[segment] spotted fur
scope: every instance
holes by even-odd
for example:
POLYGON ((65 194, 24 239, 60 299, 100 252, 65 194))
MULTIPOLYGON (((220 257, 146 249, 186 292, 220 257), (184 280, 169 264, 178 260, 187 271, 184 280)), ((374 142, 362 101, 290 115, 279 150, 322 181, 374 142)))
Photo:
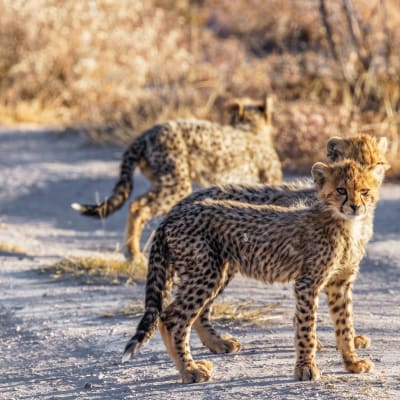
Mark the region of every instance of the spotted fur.
MULTIPOLYGON (((185 204, 207 199, 222 200, 233 200, 253 204, 270 204, 288 207, 310 206, 317 201, 317 193, 313 184, 309 181, 270 186, 260 185, 230 184, 217 186, 197 191, 188 196, 174 207, 174 212, 179 213, 180 208, 185 208, 185 204)), ((356 161, 363 165, 383 165, 386 170, 389 166, 386 158, 387 140, 384 136, 378 140, 372 135, 354 135, 350 138, 342 138, 334 137, 327 141, 327 157, 330 162, 338 161, 348 158, 356 161)), ((202 336, 211 337, 216 334, 209 319, 210 310, 204 313, 201 319, 197 324, 197 330, 202 332, 202 336)), ((370 346, 370 338, 364 335, 357 335, 354 340, 356 348, 365 348, 370 346)), ((370 227, 366 225, 361 235, 365 244, 370 240, 372 233, 370 227)), ((213 352, 226 352, 236 350, 225 347, 209 346, 213 352)), ((318 350, 324 345, 317 339, 318 350)))
POLYGON ((327 156, 332 161, 339 161, 346 158, 358 161, 361 165, 373 165, 380 164, 384 165, 386 169, 389 167, 386 157, 387 147, 387 140, 384 136, 378 140, 374 137, 370 135, 357 135, 349 138, 331 137, 327 143, 327 156))
POLYGON ((359 359, 355 351, 351 291, 365 247, 365 239, 361 232, 372 231, 374 211, 384 173, 383 165, 362 166, 352 160, 328 165, 319 162, 313 166, 312 173, 319 200, 309 207, 288 208, 270 205, 252 205, 235 201, 206 199, 193 202, 171 210, 156 232, 150 254, 146 291, 145 312, 136 334, 127 344, 124 355, 126 361, 154 334, 157 323, 168 352, 175 363, 184 383, 201 382, 211 380, 212 364, 208 361, 194 361, 190 352, 189 337, 192 325, 196 330, 202 341, 212 348, 236 351, 240 345, 236 339, 210 334, 201 323, 204 313, 208 313, 210 305, 237 272, 268 283, 294 281, 296 300, 295 323, 296 362, 295 377, 300 380, 316 380, 321 376, 315 362, 316 342, 316 315, 319 295, 322 289, 328 293, 329 307, 335 327, 337 346, 341 353, 346 370, 353 372, 367 372, 373 368, 372 361, 359 359), (165 305, 164 300, 175 273, 179 279, 172 303, 165 305))
MULTIPOLYGON (((252 204, 273 204, 288 207, 293 207, 299 205, 311 205, 317 200, 317 196, 315 188, 311 181, 307 180, 296 182, 277 185, 249 184, 225 184, 204 189, 198 190, 181 200, 180 204, 191 203, 195 201, 207 199, 224 200, 232 200, 244 202, 252 204)), ((327 145, 327 158, 330 162, 334 162, 349 159, 356 161, 362 165, 368 166, 383 165, 385 169, 390 168, 386 158, 387 144, 387 140, 385 136, 378 140, 373 136, 365 134, 360 134, 349 138, 344 138, 334 137, 328 140, 327 145)))
POLYGON ((269 100, 262 103, 247 99, 233 102, 230 106, 232 116, 231 121, 234 126, 228 125, 223 126, 215 123, 193 119, 185 119, 169 121, 153 127, 139 136, 128 148, 123 155, 120 170, 120 178, 113 190, 113 194, 103 202, 97 205, 86 205, 75 203, 71 206, 84 215, 99 218, 104 218, 116 211, 125 203, 133 190, 132 175, 134 169, 137 165, 153 184, 151 190, 131 203, 126 232, 126 243, 129 256, 141 257, 139 244, 142 230, 147 221, 156 216, 164 214, 177 202, 192 191, 192 182, 202 187, 220 183, 238 182, 278 184, 282 180, 281 164, 272 142, 269 100))

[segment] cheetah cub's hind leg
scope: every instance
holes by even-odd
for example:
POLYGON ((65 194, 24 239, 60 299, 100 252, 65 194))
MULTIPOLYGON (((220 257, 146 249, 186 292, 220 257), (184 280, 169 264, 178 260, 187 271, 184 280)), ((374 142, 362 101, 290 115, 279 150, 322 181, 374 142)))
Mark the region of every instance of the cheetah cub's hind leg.
POLYGON ((146 257, 141 251, 140 246, 141 234, 145 225, 152 217, 150 209, 146 206, 147 200, 147 196, 142 196, 130 204, 127 224, 125 232, 124 254, 127 260, 134 260, 141 263, 146 261, 146 257))
POLYGON ((149 192, 131 203, 130 206, 125 237, 125 254, 127 259, 143 260, 145 258, 140 249, 140 240, 143 229, 148 221, 157 216, 162 215, 168 212, 172 206, 184 197, 191 193, 191 181, 189 175, 188 167, 185 165, 178 167, 172 164, 167 172, 158 178, 158 183, 149 192))
MULTIPOLYGON (((212 304, 210 301, 203 309, 193 325, 200 339, 205 346, 209 348, 212 353, 234 353, 239 351, 241 346, 239 340, 232 337, 228 334, 219 334, 212 325, 210 319, 212 304)), ((217 296, 222 293, 222 292, 234 276, 235 272, 233 268, 228 270, 227 277, 217 296)))
POLYGON ((180 374, 183 383, 197 383, 209 381, 211 378, 213 367, 212 363, 206 360, 201 360, 194 362, 189 349, 188 339, 187 338, 190 334, 190 329, 186 328, 182 333, 185 338, 176 340, 175 337, 177 330, 169 324, 167 314, 169 312, 173 312, 171 308, 163 315, 167 322, 159 321, 159 329, 164 343, 180 374), (185 361, 182 360, 182 348, 188 349, 185 355, 185 361))
POLYGON ((212 363, 206 360, 194 361, 191 354, 189 344, 189 339, 191 327, 200 314, 205 305, 213 301, 220 291, 222 285, 226 278, 227 263, 225 266, 217 265, 218 256, 210 256, 211 250, 206 246, 204 246, 204 253, 199 250, 204 256, 194 260, 186 260, 189 265, 194 265, 188 272, 180 283, 176 293, 174 301, 161 313, 159 328, 168 352, 175 363, 181 377, 183 383, 194 383, 210 381, 213 368, 212 363), (204 261, 199 264, 199 259, 204 261), (203 282, 199 286, 199 281, 203 282))
POLYGON ((207 305, 203 310, 198 318, 194 323, 194 327, 200 339, 205 346, 209 348, 211 352, 216 353, 234 353, 239 351, 241 347, 240 341, 228 334, 219 334, 211 324, 210 319, 211 306, 207 305))

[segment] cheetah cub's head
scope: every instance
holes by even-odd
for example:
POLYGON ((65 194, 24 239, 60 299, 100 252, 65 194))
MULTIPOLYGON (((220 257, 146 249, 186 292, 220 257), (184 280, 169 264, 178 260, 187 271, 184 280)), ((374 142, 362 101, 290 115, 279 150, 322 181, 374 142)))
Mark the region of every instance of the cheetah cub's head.
POLYGON ((340 162, 327 165, 318 161, 312 168, 312 174, 317 190, 320 199, 332 209, 336 211, 340 217, 349 220, 356 220, 361 219, 367 214, 374 209, 379 197, 379 189, 384 177, 385 167, 381 164, 370 166, 363 166, 352 160, 345 160, 340 162))
POLYGON ((361 134, 349 138, 331 137, 327 143, 327 156, 329 160, 333 162, 345 159, 351 159, 356 161, 362 165, 373 165, 382 164, 387 170, 390 167, 386 159, 386 155, 388 144, 386 137, 382 137, 378 139, 373 136, 365 134, 361 134))
POLYGON ((236 99, 229 104, 227 108, 230 115, 230 124, 234 126, 246 125, 252 127, 272 127, 272 97, 266 97, 263 101, 259 101, 249 98, 242 98, 236 99))

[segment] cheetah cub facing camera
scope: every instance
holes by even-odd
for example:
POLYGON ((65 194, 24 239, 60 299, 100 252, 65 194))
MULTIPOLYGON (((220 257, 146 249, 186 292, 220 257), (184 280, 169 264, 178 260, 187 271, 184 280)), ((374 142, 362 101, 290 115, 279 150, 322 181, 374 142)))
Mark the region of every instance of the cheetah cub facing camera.
MULTIPOLYGON (((186 204, 208 199, 219 200, 231 200, 260 205, 267 204, 287 207, 310 206, 318 200, 316 189, 310 181, 301 183, 290 183, 278 185, 267 185, 229 184, 211 187, 206 189, 199 190, 191 194, 174 206, 173 213, 177 214, 182 207, 186 207, 186 204)), ((351 159, 365 166, 382 165, 386 171, 389 167, 386 157, 388 143, 386 138, 382 137, 378 139, 373 136, 365 134, 359 134, 349 138, 331 137, 327 143, 327 157, 330 162, 339 161, 346 159, 351 159)), ((372 236, 372 223, 364 225, 359 235, 365 246, 372 236)), ((369 337, 364 335, 355 335, 354 340, 356 348, 364 348, 369 347, 371 342, 369 337)), ((202 325, 207 326, 209 330, 213 329, 209 320, 209 313, 202 313, 202 325)), ((212 348, 213 352, 230 352, 236 350, 228 347, 212 348)), ((317 349, 320 350, 324 345, 317 339, 317 349)))
POLYGON ((315 361, 316 345, 316 315, 319 295, 322 289, 327 292, 330 312, 335 326, 337 348, 341 353, 346 370, 357 373, 370 371, 373 367, 372 361, 359 359, 355 350, 352 302, 352 286, 358 271, 359 262, 364 253, 365 243, 359 233, 367 227, 372 230, 373 217, 385 168, 381 165, 363 166, 353 161, 347 160, 329 165, 318 162, 311 169, 319 200, 309 207, 286 208, 272 205, 252 205, 235 201, 206 199, 184 205, 176 213, 172 210, 156 231, 150 254, 146 290, 145 313, 138 326, 136 333, 125 348, 124 360, 128 360, 154 333, 158 326, 169 354, 174 361, 184 383, 203 382, 211 379, 212 363, 204 360, 194 361, 189 348, 190 331, 193 326, 203 342, 211 349, 239 350, 239 340, 217 334, 205 321, 212 303, 237 272, 268 283, 294 281, 296 301, 295 316, 295 334, 296 352, 295 377, 299 380, 315 380, 321 377, 315 361), (179 277, 172 304, 165 305, 164 300, 171 290, 174 273, 179 277))

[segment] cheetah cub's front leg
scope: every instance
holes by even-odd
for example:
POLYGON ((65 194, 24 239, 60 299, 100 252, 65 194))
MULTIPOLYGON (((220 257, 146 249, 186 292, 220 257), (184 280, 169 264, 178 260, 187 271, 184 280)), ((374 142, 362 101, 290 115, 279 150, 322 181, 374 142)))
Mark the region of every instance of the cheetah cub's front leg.
POLYGON ((320 380, 321 374, 315 362, 315 355, 317 347, 316 332, 316 317, 318 302, 319 289, 314 287, 310 286, 310 280, 306 278, 300 279, 295 282, 296 308, 295 316, 296 334, 295 340, 297 357, 294 374, 296 379, 301 381, 310 380, 320 380))
MULTIPOLYGON (((371 340, 368 336, 364 335, 358 335, 354 336, 354 345, 356 349, 365 348, 369 348, 371 344, 371 340)), ((333 307, 337 299, 334 297, 329 300, 328 288, 327 290, 326 288, 326 293, 328 297, 328 302, 333 303, 328 305, 333 307)), ((322 342, 318 339, 317 340, 317 351, 321 351, 324 346, 322 342)), ((326 286, 329 287, 330 285, 326 286)))
POLYGON ((374 368, 374 364, 369 359, 359 359, 355 349, 357 346, 362 347, 367 347, 370 342, 369 338, 364 336, 355 336, 353 323, 352 290, 352 280, 346 281, 334 281, 329 283, 326 289, 328 296, 330 313, 335 326, 337 348, 341 352, 345 368, 347 371, 355 373, 369 372, 374 368))

